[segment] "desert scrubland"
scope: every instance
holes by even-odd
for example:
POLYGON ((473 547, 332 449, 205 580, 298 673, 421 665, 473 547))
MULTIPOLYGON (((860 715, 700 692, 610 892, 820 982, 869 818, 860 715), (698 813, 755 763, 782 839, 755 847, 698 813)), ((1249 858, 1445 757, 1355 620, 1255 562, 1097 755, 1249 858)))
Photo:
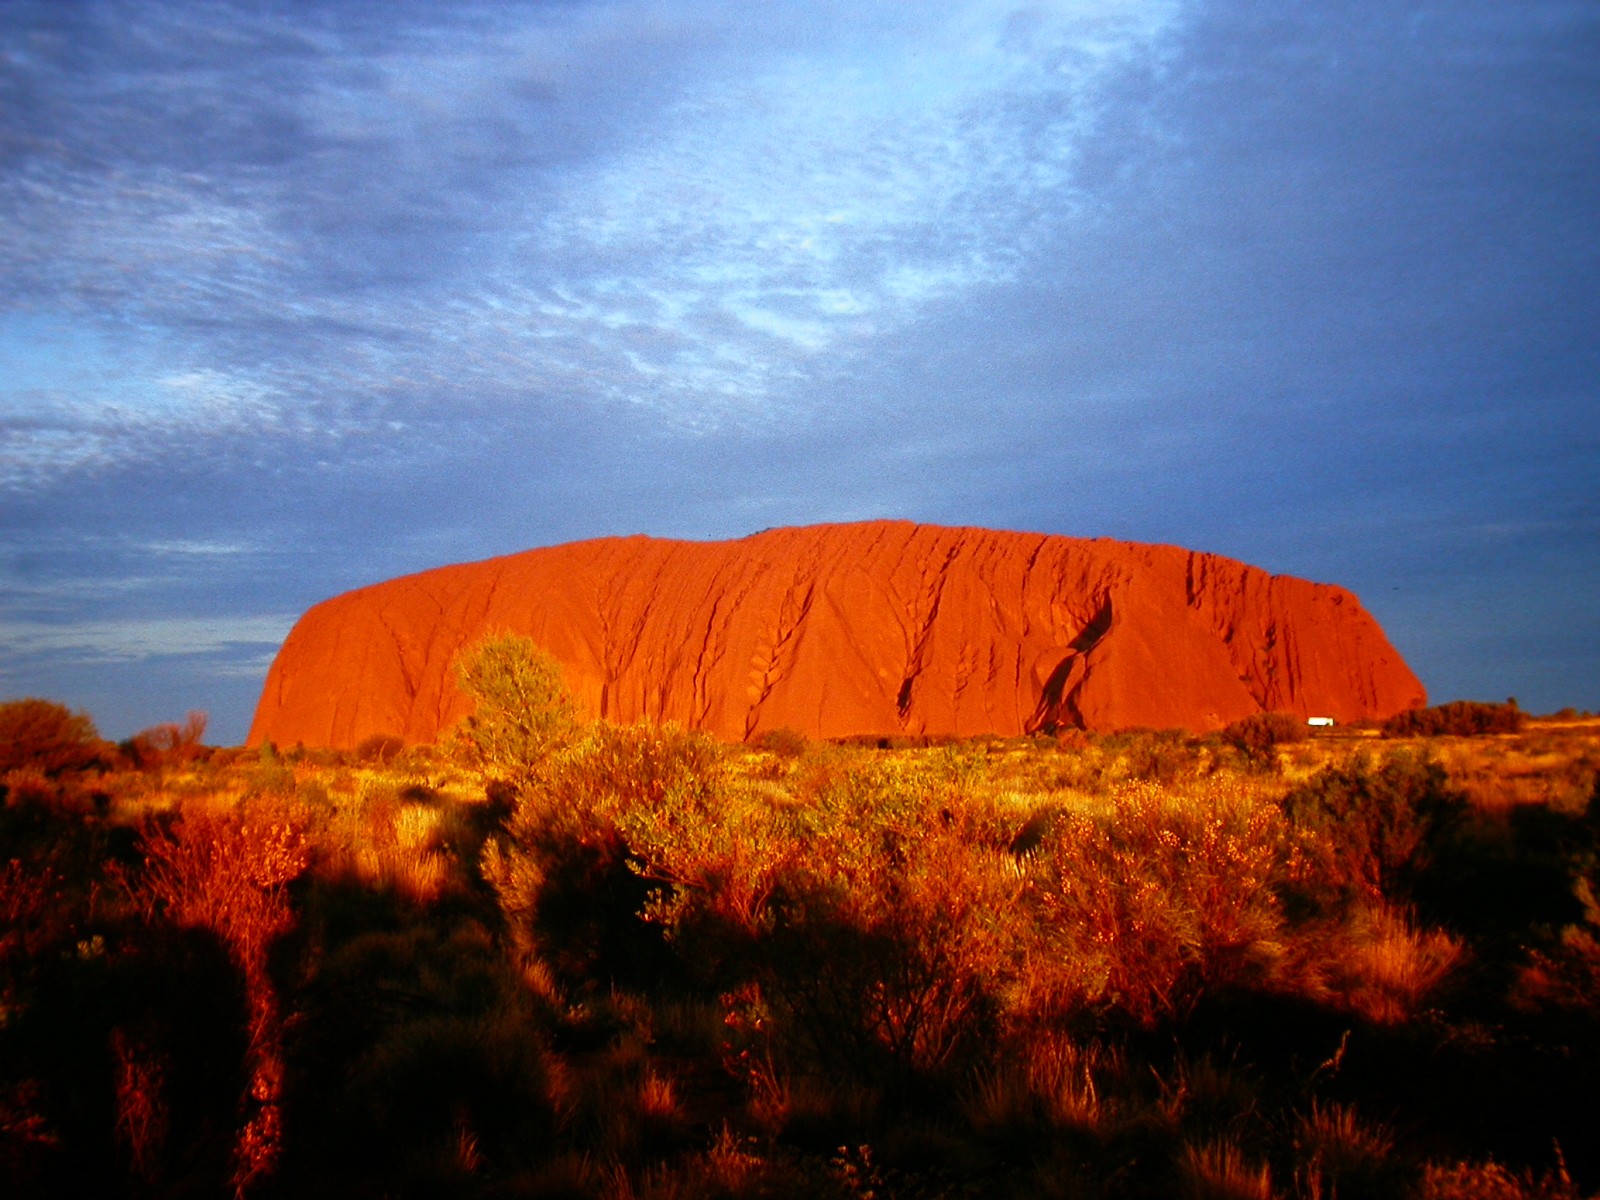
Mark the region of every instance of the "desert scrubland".
POLYGON ((0 849, 0 1167, 14 1196, 1109 1197, 1579 1197, 1600 1189, 1599 722, 1480 706, 1406 728, 1339 728, 1309 739, 1299 721, 1258 717, 1202 738, 1176 730, 952 740, 813 741, 781 728, 739 745, 673 727, 577 721, 547 659, 509 638, 480 647, 463 677, 475 716, 434 746, 374 738, 355 750, 204 748, 199 719, 111 747, 64 709, 34 701, 6 704, 0 849))

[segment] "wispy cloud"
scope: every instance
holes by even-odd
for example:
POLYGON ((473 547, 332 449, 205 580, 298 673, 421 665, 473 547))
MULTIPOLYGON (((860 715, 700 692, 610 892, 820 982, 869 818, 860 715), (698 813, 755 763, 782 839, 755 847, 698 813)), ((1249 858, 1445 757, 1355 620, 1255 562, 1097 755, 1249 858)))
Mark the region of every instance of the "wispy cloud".
POLYGON ((756 75, 707 86, 666 113, 655 137, 564 181, 556 208, 523 238, 496 276, 501 311, 515 311, 535 337, 582 342, 605 365, 609 385, 628 398, 680 407, 693 419, 760 406, 822 352, 896 329, 934 300, 1015 276, 1040 228, 1058 223, 1074 209, 1073 170, 1084 137, 1100 114, 1106 79, 1157 49, 1177 6, 1108 4, 1015 11, 983 4, 929 8, 926 25, 892 47, 789 58, 756 75), (550 262, 591 264, 560 279, 547 274, 550 262))
POLYGON ((985 0, 809 9, 805 52, 744 29, 718 4, 673 7, 625 0, 582 8, 397 6, 387 31, 338 5, 287 15, 180 6, 115 6, 7 29, 13 159, 0 176, 0 304, 24 325, 0 329, 0 352, 22 357, 41 317, 57 323, 55 337, 121 368, 92 376, 52 359, 54 373, 0 393, 0 482, 27 488, 64 470, 108 465, 194 436, 267 434, 323 439, 386 433, 448 409, 626 400, 690 429, 825 403, 802 388, 828 356, 904 326, 934 301, 1014 276, 1038 230, 1073 211, 1073 162, 1116 73, 1158 54, 1179 2, 1050 2, 1021 11, 985 0), (662 48, 683 49, 680 66, 664 72, 662 48), (734 29, 742 54, 707 32, 734 29))
POLYGON ((82 662, 128 662, 163 656, 192 656, 216 654, 253 646, 275 648, 283 642, 296 617, 279 614, 250 617, 172 617, 79 622, 68 625, 0 620, 0 651, 15 657, 50 654, 82 662))

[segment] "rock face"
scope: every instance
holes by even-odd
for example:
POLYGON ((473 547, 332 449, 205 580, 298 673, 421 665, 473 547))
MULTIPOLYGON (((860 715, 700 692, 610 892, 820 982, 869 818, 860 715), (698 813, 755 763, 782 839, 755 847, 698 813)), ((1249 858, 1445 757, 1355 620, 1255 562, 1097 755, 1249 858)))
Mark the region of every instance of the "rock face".
POLYGON ((619 721, 671 720, 733 740, 787 726, 812 736, 1019 733, 1070 726, 1101 730, 1132 726, 1213 729, 1260 710, 1331 716, 1342 722, 1388 715, 1426 702, 1424 689, 1352 593, 1175 547, 882 521, 771 530, 732 542, 684 542, 636 536, 575 543, 423 572, 341 595, 311 608, 290 632, 270 671, 248 740, 350 748, 375 733, 428 742, 469 710, 454 682, 453 657, 488 631, 528 634, 558 658, 586 713, 619 721))

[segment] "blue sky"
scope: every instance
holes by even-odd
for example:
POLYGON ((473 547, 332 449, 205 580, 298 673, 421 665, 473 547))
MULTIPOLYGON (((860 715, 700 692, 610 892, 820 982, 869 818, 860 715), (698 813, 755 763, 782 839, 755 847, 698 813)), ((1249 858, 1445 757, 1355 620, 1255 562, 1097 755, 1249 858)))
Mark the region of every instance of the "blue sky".
POLYGON ((431 566, 607 533, 732 538, 772 525, 883 517, 1183 544, 1357 590, 1437 699, 1517 697, 1533 710, 1600 706, 1600 15, 1593 3, 1228 0, 440 3, 9 2, 0 7, 0 695, 43 694, 86 707, 112 736, 205 707, 217 741, 241 740, 273 650, 298 612, 334 592, 431 566))

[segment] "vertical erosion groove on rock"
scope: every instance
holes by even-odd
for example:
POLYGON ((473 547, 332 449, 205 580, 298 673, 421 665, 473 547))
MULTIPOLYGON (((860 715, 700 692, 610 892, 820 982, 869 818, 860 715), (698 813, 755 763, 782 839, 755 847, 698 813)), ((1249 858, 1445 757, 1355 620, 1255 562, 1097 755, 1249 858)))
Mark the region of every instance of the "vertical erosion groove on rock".
POLYGON ((529 635, 558 658, 586 716, 674 721, 734 740, 789 726, 813 736, 1018 734, 1061 728, 1183 727, 1210 730, 1261 710, 1333 716, 1341 721, 1383 717, 1426 702, 1423 688, 1355 597, 1341 588, 1268 573, 1235 561, 1173 547, 883 521, 777 529, 729 542, 686 542, 636 536, 575 543, 423 572, 335 597, 314 607, 297 623, 271 667, 249 741, 349 747, 376 733, 429 742, 468 710, 450 669, 458 652, 489 632, 529 635))

